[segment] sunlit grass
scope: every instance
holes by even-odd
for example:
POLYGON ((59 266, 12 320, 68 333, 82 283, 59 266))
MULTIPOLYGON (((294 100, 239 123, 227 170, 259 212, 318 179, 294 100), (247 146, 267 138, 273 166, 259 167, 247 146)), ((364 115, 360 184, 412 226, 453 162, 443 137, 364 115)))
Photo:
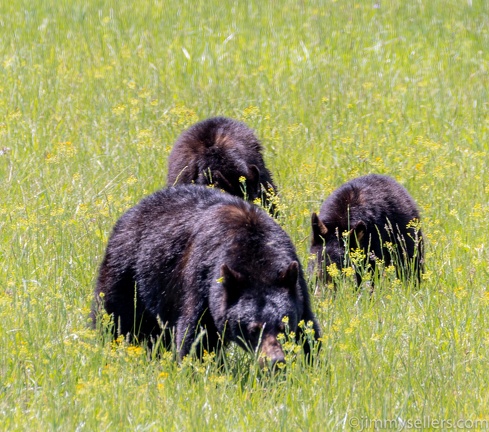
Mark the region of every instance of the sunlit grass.
POLYGON ((486 169, 489 144, 488 68, 489 18, 485 2, 448 1, 372 2, 326 0, 307 2, 186 2, 17 1, 0 3, 0 322, 0 421, 4 430, 329 430, 353 427, 350 418, 391 419, 479 419, 487 416, 489 376, 488 257, 489 176, 486 169), (355 289, 355 275, 342 274, 335 293, 331 286, 310 284, 313 306, 323 330, 322 351, 312 368, 290 347, 289 366, 280 374, 267 374, 257 369, 251 355, 234 346, 227 349, 224 367, 210 353, 200 362, 188 359, 178 365, 170 352, 151 357, 143 347, 108 341, 88 327, 94 280, 109 233, 117 217, 147 194, 164 185, 167 156, 176 137, 192 123, 217 114, 245 121, 263 141, 266 162, 279 189, 280 222, 291 236, 305 266, 309 255, 310 215, 335 188, 354 177, 372 172, 390 175, 406 187, 422 209, 421 225, 426 242, 426 269, 420 289, 404 286, 387 267, 372 293, 355 289))

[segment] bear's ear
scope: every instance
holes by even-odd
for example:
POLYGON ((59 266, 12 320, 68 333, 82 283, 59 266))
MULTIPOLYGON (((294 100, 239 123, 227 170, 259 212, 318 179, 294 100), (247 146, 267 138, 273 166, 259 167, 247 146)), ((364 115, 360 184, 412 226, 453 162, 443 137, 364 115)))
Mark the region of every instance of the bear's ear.
POLYGON ((326 235, 328 231, 327 227, 324 224, 319 218, 317 214, 314 212, 311 216, 312 237, 313 235, 312 242, 314 244, 323 244, 323 239, 326 235))
POLYGON ((237 301, 241 293, 244 281, 244 276, 238 272, 230 268, 226 263, 221 266, 221 270, 222 284, 224 288, 225 303, 229 304, 237 301))
POLYGON ((297 261, 292 261, 287 268, 280 272, 279 277, 279 284, 289 289, 294 292, 296 287, 299 273, 299 265, 297 261))
POLYGON ((258 167, 255 165, 250 165, 249 170, 247 178, 247 187, 251 190, 257 190, 260 183, 260 173, 258 167))
POLYGON ((355 225, 355 227, 350 230, 350 247, 354 247, 361 248, 363 238, 364 238, 366 231, 366 225, 362 220, 355 225))

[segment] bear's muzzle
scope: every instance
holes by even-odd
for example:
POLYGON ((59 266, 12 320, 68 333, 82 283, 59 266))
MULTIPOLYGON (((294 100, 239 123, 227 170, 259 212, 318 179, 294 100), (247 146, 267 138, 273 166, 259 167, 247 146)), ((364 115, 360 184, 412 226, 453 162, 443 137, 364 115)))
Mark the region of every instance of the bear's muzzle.
POLYGON ((260 348, 259 364, 261 368, 268 366, 272 368, 279 363, 285 363, 285 356, 281 345, 277 340, 276 336, 270 335, 264 335, 262 341, 260 348))

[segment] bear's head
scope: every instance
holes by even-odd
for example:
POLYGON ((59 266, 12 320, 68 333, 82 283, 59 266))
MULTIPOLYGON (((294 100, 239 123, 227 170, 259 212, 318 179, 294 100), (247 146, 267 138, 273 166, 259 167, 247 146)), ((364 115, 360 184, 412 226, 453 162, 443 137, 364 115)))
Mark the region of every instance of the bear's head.
POLYGON ((340 233, 340 228, 333 226, 329 226, 321 221, 316 213, 312 213, 311 220, 311 225, 312 235, 310 252, 316 256, 318 268, 318 276, 327 282, 331 282, 331 278, 328 273, 324 274, 325 267, 334 263, 339 270, 344 267, 346 247, 353 249, 363 247, 362 241, 365 236, 366 230, 366 226, 363 222, 359 222, 353 227, 349 227, 349 230, 340 233))
POLYGON ((242 347, 257 354, 261 366, 272 365, 285 362, 285 357, 282 347, 277 338, 278 334, 286 332, 286 323, 291 331, 296 331, 299 318, 302 314, 303 300, 299 283, 299 265, 297 261, 293 261, 272 277, 269 273, 265 277, 259 268, 254 274, 245 274, 224 264, 221 267, 221 277, 219 281, 222 287, 218 310, 213 313, 216 324, 225 340, 235 342, 242 347))
POLYGON ((261 198, 262 188, 260 181, 260 171, 256 165, 247 166, 241 161, 232 161, 230 160, 226 163, 223 161, 210 166, 200 173, 197 180, 197 184, 207 185, 211 185, 216 188, 222 190, 235 196, 241 197, 249 201, 253 201, 257 198, 261 198))

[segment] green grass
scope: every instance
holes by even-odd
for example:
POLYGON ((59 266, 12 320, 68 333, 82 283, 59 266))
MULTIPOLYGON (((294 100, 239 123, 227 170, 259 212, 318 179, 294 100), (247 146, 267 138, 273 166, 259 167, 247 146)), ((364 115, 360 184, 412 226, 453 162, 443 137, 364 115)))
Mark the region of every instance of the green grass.
POLYGON ((393 1, 336 1, 203 1, 23 1, 0 2, 0 338, 0 423, 3 430, 303 430, 374 429, 374 420, 478 421, 489 420, 489 335, 488 246, 489 186, 488 9, 484 1, 437 0, 393 1), (148 358, 143 348, 104 342, 87 325, 94 281, 110 230, 122 212, 165 183, 167 156, 176 137, 190 124, 217 114, 244 120, 264 142, 266 161, 280 189, 283 211, 281 222, 295 243, 304 264, 308 260, 309 216, 332 190, 353 177, 372 172, 391 175, 404 185, 420 205, 426 244, 426 275, 420 290, 403 287, 393 276, 384 280, 371 298, 353 293, 353 281, 346 279, 334 299, 328 287, 320 286, 312 303, 325 337, 318 365, 307 368, 298 357, 281 376, 261 375, 242 351, 231 348, 227 370, 219 371, 211 356, 202 363, 188 361, 178 365, 165 355, 158 359, 148 358))

